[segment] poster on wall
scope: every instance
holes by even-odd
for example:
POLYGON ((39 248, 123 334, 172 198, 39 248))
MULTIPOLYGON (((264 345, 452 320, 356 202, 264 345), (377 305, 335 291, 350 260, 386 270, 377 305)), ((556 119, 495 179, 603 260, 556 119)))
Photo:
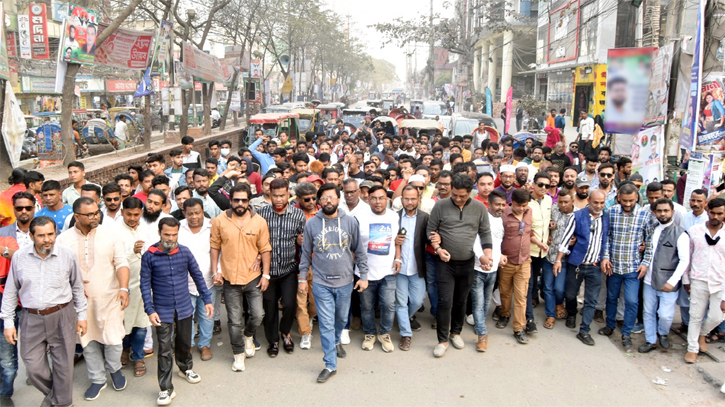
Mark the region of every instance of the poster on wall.
POLYGON ((702 56, 705 26, 702 22, 707 0, 699 0, 699 7, 697 17, 695 43, 690 79, 690 90, 686 103, 680 136, 680 145, 685 148, 691 150, 695 149, 696 141, 696 136, 698 128, 698 116, 700 109, 700 98, 699 94, 701 87, 701 76, 703 59, 702 56))
POLYGON ((700 95, 698 128, 697 139, 697 145, 698 149, 714 150, 725 150, 725 94, 724 90, 725 76, 708 76, 702 83, 700 95))
POLYGON ((663 166, 662 159, 664 152, 664 126, 658 126, 645 129, 634 135, 631 153, 632 165, 632 174, 639 173, 643 177, 645 185, 651 182, 655 182, 663 179, 663 166))
POLYGON ((261 65, 261 60, 256 59, 251 61, 250 69, 251 73, 251 78, 261 78, 261 70, 262 72, 261 65))
POLYGON ((648 91, 650 84, 651 67, 654 48, 634 48, 612 49, 608 51, 607 81, 606 100, 605 106, 606 110, 605 133, 635 134, 641 129, 645 118, 648 91))
POLYGON ((722 162, 723 159, 721 153, 714 153, 705 155, 705 162, 704 175, 703 188, 708 191, 708 196, 715 196, 719 195, 716 190, 716 187, 722 183, 722 177, 723 173, 722 162))
MULTIPOLYGON (((121 69, 127 69, 142 70, 147 67, 150 53, 153 35, 147 32, 130 30, 119 28, 105 40, 95 53, 95 63, 121 69)), ((104 25, 99 25, 99 34, 108 27, 104 25)))
POLYGON ((664 47, 660 48, 654 53, 651 67, 651 77, 643 127, 652 127, 665 124, 667 120, 668 104, 670 74, 672 61, 672 57, 674 50, 674 43, 672 42, 664 47))
POLYGON ((702 153, 698 152, 692 152, 688 161, 688 170, 687 177, 683 199, 685 205, 689 210, 689 202, 692 191, 703 187, 704 178, 705 160, 702 153))
POLYGON ((77 6, 75 6, 69 17, 64 20, 62 30, 63 36, 60 42, 61 46, 59 51, 62 56, 62 61, 67 62, 88 65, 93 65, 96 48, 95 44, 98 30, 97 24, 92 21, 98 21, 92 18, 87 9, 77 6))

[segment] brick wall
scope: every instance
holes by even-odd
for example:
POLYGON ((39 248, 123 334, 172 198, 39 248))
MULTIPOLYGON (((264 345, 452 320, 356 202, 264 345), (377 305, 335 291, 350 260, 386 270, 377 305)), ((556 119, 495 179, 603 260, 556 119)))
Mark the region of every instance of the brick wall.
MULTIPOLYGON (((140 153, 126 157, 122 157, 114 159, 113 155, 109 155, 109 160, 114 160, 106 165, 96 168, 86 170, 86 180, 102 186, 107 183, 113 181, 116 175, 127 172, 128 165, 135 164, 144 165, 146 160, 151 153, 158 154, 162 154, 166 160, 166 165, 168 169, 171 165, 171 161, 168 155, 171 150, 175 148, 180 148, 180 144, 163 144, 162 146, 140 153)), ((200 153, 203 158, 207 156, 208 146, 208 141, 228 139, 232 141, 232 151, 235 152, 239 149, 239 139, 243 128, 234 128, 234 129, 221 132, 205 137, 196 139, 194 145, 194 150, 200 153)), ((70 180, 66 176, 58 180, 64 189, 70 185, 70 180)))

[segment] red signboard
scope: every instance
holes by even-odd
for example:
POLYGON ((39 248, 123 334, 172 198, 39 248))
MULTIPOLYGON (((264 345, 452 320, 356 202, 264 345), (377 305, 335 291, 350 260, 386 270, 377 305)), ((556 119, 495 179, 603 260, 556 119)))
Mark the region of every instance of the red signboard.
POLYGON ((31 43, 32 59, 49 59, 48 31, 47 26, 46 4, 31 3, 29 7, 29 23, 31 43))
POLYGON ((7 45, 7 49, 8 57, 11 58, 18 58, 17 51, 16 33, 11 31, 6 31, 7 37, 6 41, 7 45))
POLYGON ((107 92, 131 92, 131 93, 135 92, 138 86, 138 82, 131 80, 106 80, 106 86, 107 92))

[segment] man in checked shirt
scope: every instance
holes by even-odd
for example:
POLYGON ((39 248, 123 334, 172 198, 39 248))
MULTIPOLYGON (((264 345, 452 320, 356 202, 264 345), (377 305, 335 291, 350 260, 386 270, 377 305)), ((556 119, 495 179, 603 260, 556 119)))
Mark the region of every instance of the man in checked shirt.
POLYGON ((640 262, 639 246, 646 240, 645 234, 650 218, 650 213, 637 204, 639 198, 637 188, 632 184, 623 184, 618 191, 618 205, 613 206, 609 211, 610 223, 611 227, 605 244, 601 268, 607 275, 607 283, 606 326, 598 331, 599 335, 611 336, 616 325, 617 304, 622 286, 624 286, 624 302, 625 306, 624 321, 621 331, 623 348, 628 349, 632 347, 631 336, 633 326, 637 316, 640 275, 644 276, 651 262, 652 252, 651 245, 646 245, 644 257, 640 262))

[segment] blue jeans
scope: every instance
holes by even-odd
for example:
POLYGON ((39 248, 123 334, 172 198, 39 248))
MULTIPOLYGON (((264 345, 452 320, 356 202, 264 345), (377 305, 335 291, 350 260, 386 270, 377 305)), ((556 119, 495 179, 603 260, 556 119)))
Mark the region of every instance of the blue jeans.
POLYGON ((640 282, 637 271, 624 274, 611 273, 613 274, 607 277, 607 301, 606 312, 607 314, 606 325, 613 329, 616 327, 616 319, 617 305, 622 286, 624 286, 624 300, 625 306, 624 319, 621 331, 623 336, 631 336, 631 331, 637 317, 638 309, 639 286, 640 282))
POLYGON ((412 337, 412 330, 410 324, 410 319, 423 303, 426 292, 425 280, 417 274, 409 276, 398 273, 396 276, 396 298, 395 307, 400 333, 402 337, 412 337))
POLYGON ((393 273, 379 280, 373 281, 368 281, 368 287, 360 294, 361 316, 364 334, 380 335, 389 334, 393 326, 395 314, 396 284, 396 276, 393 273), (375 310, 376 298, 378 303, 380 311, 380 331, 377 330, 375 314, 375 310))
POLYGON ((485 322, 488 313, 493 291, 497 278, 497 272, 483 273, 475 270, 474 281, 470 291, 472 300, 472 307, 475 324, 475 331, 477 335, 487 335, 487 328, 485 322))
MULTIPOLYGON (((14 380, 17 375, 18 365, 18 352, 17 341, 15 345, 8 343, 4 336, 0 340, 0 370, 2 378, 2 385, 0 389, 0 396, 12 396, 14 392, 14 380)), ((15 322, 15 328, 19 327, 18 323, 19 319, 18 313, 22 311, 16 309, 15 322)), ((0 330, 4 330, 4 321, 0 319, 0 330)))
POLYGON ((644 284, 643 291, 644 308, 643 315, 646 341, 651 344, 657 344, 657 335, 668 335, 673 319, 675 310, 675 306, 678 296, 678 291, 670 292, 658 291, 652 288, 650 284, 644 284))
POLYGON ((567 268, 568 263, 562 262, 561 272, 554 278, 553 269, 553 264, 546 260, 543 261, 543 274, 542 274, 544 298, 545 304, 545 312, 547 317, 556 318, 556 305, 560 305, 564 303, 567 268))
MULTIPOLYGON (((194 313, 198 317, 199 333, 199 339, 198 348, 206 347, 210 347, 210 343, 212 336, 214 321, 213 314, 211 318, 207 317, 206 312, 205 305, 202 297, 193 295, 191 295, 191 300, 194 313)), ((192 317, 191 346, 192 350, 194 346, 195 326, 194 320, 192 317)), ((215 296, 218 292, 219 286, 215 286, 210 289, 212 293, 212 304, 214 304, 215 296)))
POLYGON ((436 316, 438 300, 438 293, 436 277, 437 256, 430 253, 426 252, 425 256, 426 260, 426 288, 430 304, 430 312, 433 317, 436 316))
POLYGON ((326 286, 316 281, 312 286, 312 290, 317 310, 321 342, 324 354, 323 360, 327 369, 335 371, 337 367, 337 354, 335 346, 340 343, 340 339, 342 331, 347 322, 350 306, 350 302, 353 286, 352 282, 344 286, 338 288, 326 286))
POLYGON ((123 349, 131 349, 130 357, 131 361, 140 361, 144 359, 145 355, 143 351, 144 349, 144 345, 147 332, 147 328, 134 327, 130 334, 126 335, 123 340, 123 349))

